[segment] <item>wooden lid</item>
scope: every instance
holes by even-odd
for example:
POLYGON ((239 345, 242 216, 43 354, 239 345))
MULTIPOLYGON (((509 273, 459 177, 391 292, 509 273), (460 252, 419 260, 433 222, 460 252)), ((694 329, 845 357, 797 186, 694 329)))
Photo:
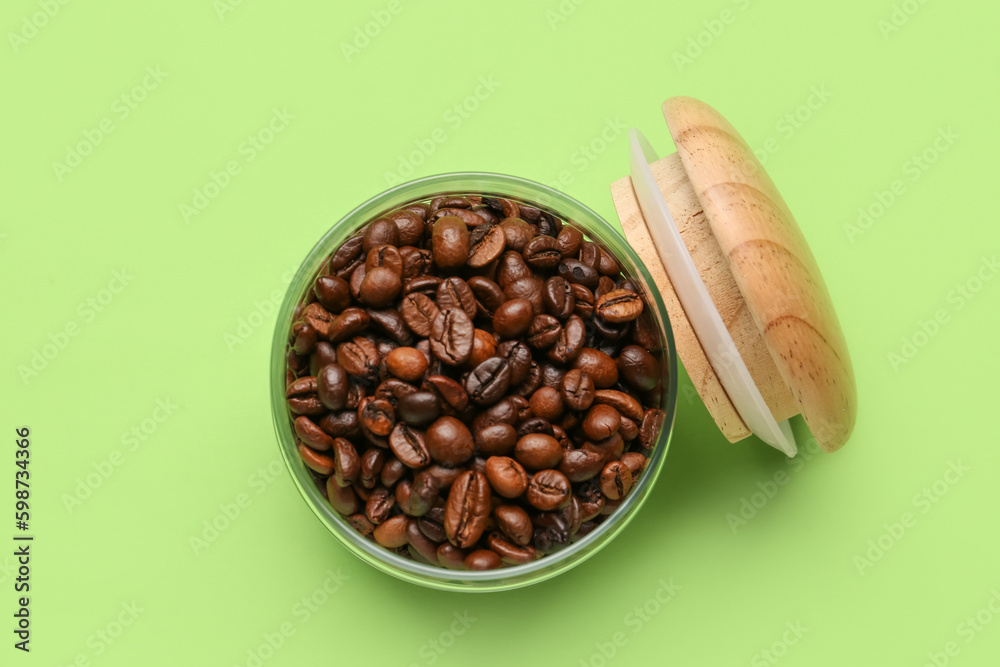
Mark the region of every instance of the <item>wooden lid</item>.
POLYGON ((856 387, 848 350, 828 292, 806 241, 782 197, 748 145, 722 116, 709 106, 693 98, 674 97, 663 104, 664 115, 685 172, 736 283, 774 363, 818 443, 825 451, 835 451, 848 440, 856 419, 856 387))

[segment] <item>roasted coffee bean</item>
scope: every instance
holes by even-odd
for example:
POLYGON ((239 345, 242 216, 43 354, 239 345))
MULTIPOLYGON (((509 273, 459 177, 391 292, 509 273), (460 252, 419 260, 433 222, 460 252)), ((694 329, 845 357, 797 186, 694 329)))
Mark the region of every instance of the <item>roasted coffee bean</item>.
POLYGON ((563 546, 569 543, 570 537, 570 527, 566 519, 559 512, 548 511, 537 514, 534 521, 535 530, 533 536, 533 544, 540 550, 549 551, 558 546, 563 546))
POLYGON ((343 341, 362 333, 369 324, 370 320, 370 316, 366 310, 359 308, 351 307, 343 310, 330 324, 327 335, 330 341, 335 343, 343 341))
POLYGON ((594 311, 594 297, 592 292, 583 285, 579 284, 572 284, 571 287, 575 300, 575 314, 585 320, 590 320, 594 311))
POLYGON ((294 421, 294 429, 297 436, 307 445, 313 449, 319 451, 327 451, 333 444, 333 439, 316 425, 312 420, 305 416, 299 416, 294 421))
POLYGON ((348 375, 344 367, 336 363, 331 363, 320 369, 316 378, 317 384, 317 394, 319 399, 326 408, 335 411, 343 409, 346 405, 348 389, 348 375))
POLYGON ((300 355, 307 355, 311 353, 317 344, 318 338, 318 334, 314 328, 308 323, 302 322, 297 324, 293 327, 294 341, 292 346, 294 352, 300 355))
POLYGON ((617 323, 629 322, 639 317, 643 311, 643 302, 637 293, 626 290, 613 290, 598 298, 595 307, 595 311, 598 316, 608 322, 617 323))
POLYGON ((398 515, 384 521, 375 528, 373 532, 373 536, 378 544, 384 547, 394 549, 402 546, 408 543, 407 533, 406 532, 408 521, 407 517, 403 515, 398 515))
POLYGON ((459 365, 465 362, 471 356, 474 330, 471 320, 462 308, 447 308, 439 311, 432 324, 430 335, 430 341, 431 349, 436 357, 447 365, 459 365))
POLYGON ((504 251, 506 247, 506 237, 503 229, 494 225, 490 225, 483 234, 479 236, 471 246, 467 263, 470 267, 477 268, 483 267, 497 259, 504 251))
POLYGON ((563 399, 569 408, 573 410, 587 410, 594 401, 595 393, 595 386, 590 376, 585 372, 579 369, 574 369, 567 372, 560 383, 559 388, 563 399))
POLYGON ((321 418, 319 422, 319 427, 334 438, 339 437, 350 438, 358 436, 360 432, 358 416, 356 409, 354 410, 346 410, 342 412, 332 412, 328 413, 321 418))
POLYGON ((361 467, 358 480, 362 486, 369 489, 373 487, 386 461, 386 457, 385 450, 377 448, 370 448, 361 456, 361 467))
POLYGON ((607 388, 613 386, 618 380, 618 371, 614 360, 606 354, 593 348, 583 348, 580 352, 573 364, 573 368, 584 371, 593 381, 595 386, 599 388, 607 388))
POLYGON ((505 360, 510 367, 511 377, 511 384, 516 385, 523 381, 527 376, 532 360, 530 348, 522 342, 517 340, 510 340, 502 343, 497 347, 496 356, 505 360))
POLYGON ((443 406, 454 412, 461 412, 468 406, 469 398, 464 388, 455 380, 449 377, 442 375, 429 375, 424 381, 422 387, 427 390, 432 391, 440 397, 443 406))
POLYGON ((416 292, 407 295, 402 299, 401 313, 405 322, 416 335, 426 338, 431 335, 433 323, 440 312, 434 301, 426 295, 420 292, 416 292))
POLYGON ((359 476, 361 467, 361 460, 354 445, 348 439, 339 437, 334 439, 331 452, 335 467, 335 476, 337 483, 341 486, 347 486, 354 482, 359 476))
POLYGON ((613 280, 607 276, 602 275, 599 280, 598 286, 594 291, 595 300, 599 300, 602 296, 617 289, 617 288, 613 280))
POLYGON ((423 237, 424 223, 424 218, 412 210, 401 209, 383 216, 392 220, 396 223, 398 232, 398 245, 403 246, 413 246, 419 243, 423 237))
POLYGON ((528 471, 537 471, 558 466, 563 456, 563 451, 558 441, 550 435, 539 433, 529 433, 520 438, 516 444, 514 456, 528 471))
POLYGON ((334 273, 348 266, 361 256, 363 249, 363 236, 355 236, 344 242, 332 255, 329 262, 330 273, 334 273))
POLYGON ((412 516, 410 502, 413 484, 410 479, 405 478, 398 482, 394 489, 394 493, 397 507, 404 515, 412 516))
POLYGON ((503 290, 494 281, 482 276, 473 276, 468 279, 467 283, 475 296, 478 315, 492 320, 496 310, 503 303, 504 299, 503 290))
POLYGON ((485 456, 504 456, 512 452, 517 440, 517 432, 511 424, 499 423, 481 429, 476 432, 474 438, 474 443, 478 452, 485 456))
POLYGON ((599 277, 596 269, 579 260, 569 259, 563 259, 558 266, 558 271, 559 275, 569 282, 582 285, 590 289, 597 287, 599 277))
POLYGON ((497 526, 508 539, 518 546, 525 546, 529 544, 532 536, 533 527, 527 512, 521 507, 514 505, 502 505, 494 508, 493 513, 497 526))
POLYGON ((492 532, 487 538, 487 543, 489 547, 489 551, 498 555, 503 562, 511 564, 523 564, 528 563, 536 558, 536 552, 532 546, 521 547, 517 546, 506 540, 504 536, 497 532, 492 532))
POLYGON ((614 276, 620 273, 621 270, 619 265, 609 253, 605 249, 601 248, 600 251, 600 258, 597 267, 600 273, 606 276, 614 276))
POLYGON ((576 307, 576 300, 572 286, 563 277, 555 276, 546 280, 543 290, 543 305, 547 313, 561 320, 565 319, 573 313, 576 307))
POLYGON ((474 368, 489 358, 495 355, 497 345, 496 340, 493 335, 488 332, 481 329, 475 329, 473 336, 473 349, 468 364, 474 368))
POLYGON ((337 346, 337 359, 339 364, 351 375, 363 381, 371 381, 378 377, 379 356, 374 344, 366 338, 358 336, 337 346))
POLYGON ((643 419, 640 428, 640 443, 645 447, 651 447, 663 424, 664 418, 664 413, 658 409, 649 409, 644 412, 643 419))
POLYGON ((620 461, 614 461, 605 465, 600 476, 600 485, 602 493, 610 500, 618 500, 625 497, 630 490, 632 485, 632 475, 629 467, 620 461))
POLYGON ((536 349, 546 349, 552 346, 558 339, 562 331, 562 327, 558 319, 550 315, 544 314, 534 316, 532 320, 527 332, 527 340, 530 346, 536 349))
POLYGON ((334 315, 327 311, 321 304, 315 302, 309 304, 303 311, 301 317, 301 321, 310 325, 316 331, 318 336, 322 338, 328 339, 330 334, 330 327, 334 319, 334 315))
POLYGON ((504 296, 506 300, 521 299, 526 299, 531 305, 533 315, 541 314, 544 310, 543 299, 544 282, 540 279, 533 276, 515 281, 504 288, 504 296))
POLYGON ((557 238, 557 244, 562 256, 566 258, 572 257, 577 255, 581 244, 584 240, 581 232, 575 228, 564 225, 557 238))
POLYGON ((431 423, 440 415, 440 400, 435 393, 427 391, 416 391, 400 397, 396 409, 396 416, 402 421, 414 426, 421 426, 431 423))
POLYGON ((286 389, 287 405, 293 414, 310 416, 322 414, 326 409, 317 395, 317 377, 308 376, 294 381, 286 389))
MULTIPOLYGON (((520 424, 517 429, 519 438, 530 434, 541 434, 555 437, 553 425, 548 420, 538 417, 534 416, 522 419, 520 424)), ((529 413, 530 411, 530 400, 529 402, 529 413)))
POLYGON ((477 310, 475 295, 466 281, 457 277, 450 277, 442 282, 437 289, 436 302, 439 309, 454 308, 462 308, 471 320, 476 316, 477 310))
POLYGON ((437 543, 446 542, 447 536, 442 523, 424 516, 417 519, 417 525, 422 534, 432 541, 437 543))
POLYGON ((454 482, 465 470, 461 468, 456 468, 444 466, 438 464, 434 464, 422 471, 433 477, 442 491, 450 488, 454 482))
POLYGON ((320 369, 325 365, 336 362, 336 348, 328 342, 324 341, 319 341, 309 358, 308 364, 309 366, 308 375, 317 376, 320 369))
POLYGON ((362 248, 366 254, 373 248, 380 245, 387 245, 398 246, 400 243, 399 229, 395 221, 387 218, 378 218, 369 225, 364 234, 362 248))
POLYGON ((631 441, 638 437, 639 433, 639 427, 637 423, 628 417, 622 416, 621 419, 621 424, 619 429, 619 433, 626 442, 631 441))
POLYGON ((489 549, 481 549, 470 552, 464 561, 464 565, 468 570, 479 571, 491 570, 501 567, 502 563, 501 556, 489 549))
POLYGON ((637 345, 629 345, 622 349, 616 363, 621 377, 632 387, 640 391, 648 391, 654 388, 661 378, 661 370, 659 362, 645 349, 637 345))
POLYGON ((557 470, 549 469, 539 471, 532 476, 526 492, 526 498, 532 506, 544 512, 554 511, 563 507, 569 502, 571 491, 570 483, 566 476, 557 470))
POLYGON ((437 551, 438 545, 426 537, 420 530, 416 521, 409 521, 407 524, 406 532, 411 554, 415 554, 424 561, 431 564, 437 563, 437 551))
POLYGON ((525 220, 515 217, 510 217, 502 220, 499 225, 504 234, 507 248, 513 251, 521 252, 527 244, 533 237, 530 227, 525 220))
POLYGON ((550 236, 538 236, 525 245, 522 254, 525 261, 531 268, 542 270, 549 270, 555 268, 563 258, 556 239, 550 236))
POLYGON ((404 284, 404 293, 411 293, 407 291, 407 284, 414 279, 418 277, 423 276, 430 270, 433 265, 433 259, 430 251, 409 246, 403 246, 400 251, 402 265, 401 278, 404 284))
POLYGON ((421 468, 431 464, 431 458, 426 445, 424 434, 407 424, 402 422, 395 425, 389 437, 389 446, 398 459, 409 468, 421 468))
POLYGON ((526 472, 520 463, 506 456, 492 456, 486 460, 484 472, 494 492, 506 498, 515 498, 520 496, 527 490, 529 479, 526 472))
POLYGON ((362 302, 371 307, 378 308, 384 307, 395 300, 401 289, 401 283, 400 274, 383 265, 367 270, 360 286, 359 295, 362 302))
POLYGON ((437 548, 437 562, 442 566, 454 570, 463 570, 467 569, 464 561, 468 554, 466 550, 460 549, 449 543, 442 543, 437 548))
POLYGON ((532 395, 529 402, 533 413, 538 417, 553 422, 563 415, 564 407, 564 403, 559 390, 553 387, 541 387, 532 395))
POLYGON ((598 404, 592 406, 588 411, 582 423, 582 427, 585 434, 590 440, 597 441, 606 439, 617 433, 621 423, 621 416, 618 411, 608 405, 598 404))
POLYGON ((388 488, 379 486, 374 489, 368 499, 365 506, 365 515, 371 523, 377 525, 389 518, 392 511, 396 505, 396 501, 394 493, 388 488))
POLYGON ((382 485, 388 487, 392 487, 407 474, 407 469, 405 465, 393 456, 387 458, 380 472, 379 479, 382 485))
POLYGON ((584 347, 586 336, 586 328, 581 318, 576 315, 571 315, 560 330, 554 343, 549 349, 547 353, 548 358, 555 363, 564 364, 574 361, 580 354, 584 347))
POLYGON ((533 309, 531 304, 528 300, 521 298, 516 298, 504 302, 497 310, 492 320, 494 329, 497 334, 506 338, 518 338, 527 331, 533 319, 533 309))
POLYGON ((450 490, 446 506, 445 523, 446 532, 451 543, 461 548, 468 548, 478 541, 485 527, 490 511, 490 486, 484 474, 468 470, 456 479, 450 490))
POLYGON ((422 220, 427 220, 431 213, 429 204, 422 202, 414 202, 403 207, 404 209, 415 213, 422 220))
POLYGON ((356 513, 360 509, 361 504, 354 490, 349 486, 343 487, 336 483, 336 479, 332 476, 327 479, 326 487, 328 500, 331 506, 334 510, 343 515, 350 515, 356 513))
POLYGON ((524 261, 524 259, 520 252, 509 250, 502 255, 499 262, 496 281, 500 287, 506 292, 508 286, 520 280, 531 278, 533 276, 533 272, 524 261))
POLYGON ((367 272, 371 272, 374 268, 387 268, 391 270, 398 276, 402 274, 402 261, 399 249, 394 246, 388 245, 383 245, 372 248, 367 254, 365 264, 367 272))
POLYGON ((434 219, 447 216, 453 216, 459 218, 469 227, 477 227, 482 225, 484 221, 482 217, 469 210, 470 209, 447 207, 439 209, 432 214, 431 218, 434 219))
POLYGON ((638 400, 628 394, 620 391, 604 389, 595 392, 595 403, 608 405, 614 408, 623 415, 637 422, 641 422, 643 418, 643 411, 641 405, 638 400))
POLYGON ((647 460, 641 453, 629 451, 622 454, 621 461, 631 472, 633 481, 638 479, 638 478, 645 468, 647 460))
POLYGON ((400 347, 392 350, 386 357, 387 371, 396 377, 407 382, 413 382, 419 380, 424 374, 428 366, 427 358, 418 350, 412 347, 400 347))
POLYGON ((427 448, 435 463, 454 466, 463 463, 473 456, 474 448, 474 441, 471 433, 466 425, 454 417, 444 416, 437 419, 428 427, 425 436, 427 448))
POLYGON ((400 313, 394 309, 368 309, 367 312, 370 318, 371 323, 375 325, 379 328, 396 343, 403 346, 409 346, 413 341, 413 337, 400 313))
POLYGON ((541 385, 542 380, 540 368, 536 362, 532 361, 529 367, 528 374, 524 381, 512 389, 512 393, 524 397, 532 395, 541 385))
POLYGON ((487 359, 475 367, 466 380, 466 391, 473 402, 482 405, 491 405, 502 399, 509 389, 511 373, 507 361, 499 357, 494 356, 487 359))
POLYGON ((633 322, 631 334, 631 341, 651 353, 658 353, 663 348, 657 336, 655 326, 650 320, 649 316, 641 316, 633 322))
POLYGON ((469 254, 469 232, 466 223, 456 216, 445 216, 435 220, 433 228, 432 249, 435 265, 444 270, 456 270, 465 265, 469 254))
POLYGON ((370 397, 366 397, 359 403, 359 422, 362 429, 371 434, 380 438, 388 437, 395 424, 395 411, 391 403, 387 400, 370 397))
POLYGON ((584 442, 581 448, 601 454, 605 463, 620 458, 624 450, 624 440, 620 434, 616 433, 605 439, 593 442, 589 441, 584 442))
POLYGON ((596 477, 601 471, 605 462, 602 454, 595 451, 583 449, 563 450, 561 462, 557 468, 573 483, 582 482, 596 477))
POLYGON ((318 453, 304 444, 298 444, 298 450, 301 458, 306 466, 318 474, 323 475, 330 475, 334 470, 335 466, 333 460, 328 457, 318 453))

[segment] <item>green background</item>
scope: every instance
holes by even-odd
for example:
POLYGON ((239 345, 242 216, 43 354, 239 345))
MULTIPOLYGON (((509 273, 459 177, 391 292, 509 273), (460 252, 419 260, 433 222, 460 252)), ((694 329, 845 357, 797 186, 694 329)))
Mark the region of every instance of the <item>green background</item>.
POLYGON ((3 4, 0 261, 4 322, 2 544, 13 544, 14 427, 32 428, 32 653, 15 652, 9 626, 15 603, 12 546, 0 549, 2 664, 246 665, 270 632, 295 630, 263 664, 581 664, 922 665, 993 665, 1000 650, 1000 574, 997 565, 998 442, 990 421, 997 410, 999 280, 994 279, 1000 234, 988 194, 996 189, 998 6, 981 2, 611 2, 400 0, 386 26, 354 53, 344 51, 387 2, 50 2, 12 0, 3 4), (512 592, 475 596, 420 589, 379 573, 344 550, 307 509, 280 463, 269 414, 267 362, 275 309, 269 301, 319 237, 350 208, 385 189, 402 165, 418 176, 457 170, 498 171, 550 183, 614 220, 608 184, 627 173, 626 135, 615 127, 639 126, 663 155, 672 149, 659 104, 681 93, 704 99, 725 114, 753 147, 769 151, 766 162, 822 266, 852 353, 859 389, 859 418, 853 439, 840 453, 788 460, 756 440, 727 444, 683 376, 673 445, 657 489, 627 531, 590 561, 547 583, 512 592), (190 540, 243 493, 250 504, 204 549, 190 540), (239 170, 198 215, 181 214, 231 160, 239 170), (242 144, 271 123, 275 110, 295 116, 260 151, 242 144), (341 587, 306 615, 298 605, 340 569, 341 587), (101 141, 68 172, 55 164, 89 135, 101 141), (448 636, 454 613, 477 619, 461 636, 448 636), (667 604, 655 602, 662 581, 681 587, 667 604), (619 631, 624 640, 609 660, 600 653, 619 631), (437 130, 433 153, 409 158, 437 130), (136 617, 117 634, 124 603, 136 617))

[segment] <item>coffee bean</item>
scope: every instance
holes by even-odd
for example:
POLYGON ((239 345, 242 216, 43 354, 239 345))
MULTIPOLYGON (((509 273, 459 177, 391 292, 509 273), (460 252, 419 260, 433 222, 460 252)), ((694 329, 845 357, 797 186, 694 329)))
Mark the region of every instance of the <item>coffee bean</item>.
POLYGON ((577 410, 587 410, 593 402, 595 394, 595 387, 593 381, 587 373, 579 369, 573 369, 566 373, 559 386, 562 397, 570 409, 577 410))
POLYGON ((617 367, 613 359, 603 352, 592 348, 583 348, 580 352, 573 364, 573 368, 584 371, 593 381, 595 386, 599 388, 605 388, 613 386, 618 380, 618 372, 617 367))
POLYGON ((420 379, 424 374, 428 366, 427 358, 417 349, 410 347, 400 347, 392 350, 386 357, 386 363, 389 373, 402 380, 412 382, 420 379))
POLYGON ((561 472, 551 469, 539 471, 531 477, 526 494, 527 501, 537 509, 547 512, 562 508, 569 503, 571 490, 569 480, 561 472))
POLYGON ((504 300, 503 291, 495 282, 482 276, 474 276, 469 278, 467 283, 472 290, 476 300, 477 310, 478 315, 490 319, 494 316, 496 309, 500 307, 504 300))
POLYGON ((528 224, 525 220, 515 217, 510 217, 502 220, 499 225, 504 234, 507 248, 513 251, 521 252, 527 244, 534 237, 528 224))
POLYGON ((534 316, 532 320, 527 332, 527 340, 530 346, 536 349, 546 349, 552 346, 557 340, 562 332, 562 327, 558 319, 550 315, 544 314, 534 316))
POLYGON ((459 218, 454 216, 445 216, 436 220, 433 227, 432 249, 435 265, 444 270, 456 270, 465 265, 469 254, 469 234, 467 224, 459 218))
POLYGON ((385 463, 386 459, 385 450, 377 448, 372 448, 367 450, 361 458, 361 466, 358 480, 364 487, 369 488, 373 487, 385 463))
POLYGON ((408 521, 406 531, 407 539, 411 554, 415 553, 427 563, 437 563, 437 551, 438 545, 423 534, 418 525, 417 521, 408 521))
POLYGON ((313 289, 318 302, 330 313, 338 313, 349 305, 351 296, 349 291, 349 287, 346 281, 335 276, 324 275, 317 277, 313 289))
POLYGON ((586 264, 579 260, 569 259, 563 259, 558 266, 558 271, 559 275, 569 282, 582 285, 588 288, 592 289, 597 286, 599 277, 596 269, 586 264))
POLYGON ((488 332, 481 329, 475 329, 473 336, 473 348, 468 364, 474 368, 489 358, 495 355, 497 345, 496 340, 493 335, 488 332))
POLYGON ((394 549, 402 546, 408 543, 406 532, 408 521, 407 517, 403 515, 398 515, 384 521, 374 529, 373 535, 377 543, 384 547, 394 549))
POLYGON ((474 442, 470 431, 463 423, 454 417, 444 416, 437 419, 426 429, 425 440, 428 451, 435 462, 445 465, 458 465, 468 460, 474 452, 474 442))
POLYGON ((323 456, 304 444, 298 444, 298 450, 301 458, 306 466, 318 474, 323 475, 329 475, 334 471, 335 467, 333 460, 326 456, 323 456))
POLYGON ((461 548, 470 547, 478 541, 485 527, 490 511, 490 486, 484 474, 471 471, 467 471, 458 477, 452 486, 448 497, 444 525, 450 542, 461 548))
POLYGON ((356 513, 360 509, 361 504, 354 490, 349 486, 344 487, 337 484, 335 478, 332 476, 328 478, 326 485, 328 501, 333 509, 344 516, 356 513))
POLYGON ((540 279, 534 276, 531 276, 515 281, 504 288, 504 296, 506 300, 525 299, 531 304, 531 311, 532 315, 536 315, 541 314, 544 310, 542 293, 544 288, 544 282, 540 279))
POLYGON ((603 454, 592 450, 581 449, 563 450, 561 461, 558 468, 571 482, 576 483, 585 481, 596 477, 601 471, 605 462, 603 454))
POLYGON ((357 410, 346 410, 342 412, 332 412, 328 413, 321 418, 318 424, 322 430, 335 438, 338 437, 350 438, 358 436, 360 433, 357 410))
POLYGON ((385 216, 396 223, 398 231, 398 245, 403 246, 413 246, 420 242, 423 236, 424 224, 424 218, 412 210, 402 209, 390 213, 385 216))
POLYGON ((355 236, 344 242, 333 254, 330 259, 329 264, 330 273, 334 273, 348 266, 361 256, 363 249, 363 236, 355 236))
POLYGON ((535 471, 556 467, 562 459, 563 451, 558 441, 553 436, 540 433, 530 433, 520 438, 515 447, 515 457, 528 471, 535 471))
POLYGON ((400 397, 396 410, 397 417, 408 424, 416 426, 421 426, 431 423, 440 415, 440 401, 435 393, 427 391, 416 391, 400 397))
POLYGON ((464 561, 468 554, 466 551, 446 542, 441 544, 437 548, 437 562, 442 566, 454 570, 465 570, 466 568, 464 561))
POLYGON ((628 467, 632 475, 633 480, 636 480, 645 468, 648 459, 640 453, 631 451, 623 454, 620 461, 628 467))
POLYGON ((490 570, 498 568, 502 565, 501 557, 492 550, 484 549, 480 549, 472 552, 466 556, 464 563, 467 569, 475 571, 481 571, 490 570))
POLYGON ((396 457, 405 465, 410 468, 421 468, 431 463, 431 458, 426 445, 424 434, 405 423, 397 423, 391 432, 389 439, 389 445, 396 457))
POLYGON ((553 387, 540 387, 531 397, 529 402, 533 413, 538 417, 543 418, 551 422, 555 421, 562 416, 564 409, 564 403, 559 390, 553 387))
POLYGON ((533 311, 531 303, 527 300, 522 298, 516 298, 505 302, 498 308, 493 318, 493 327, 497 334, 506 338, 518 338, 527 331, 533 319, 533 311))
POLYGON ((311 420, 306 416, 300 416, 295 419, 293 424, 296 435, 307 445, 313 449, 319 451, 324 451, 330 449, 333 444, 333 439, 323 431, 311 420))
POLYGON ((530 369, 532 358, 530 348, 522 342, 515 340, 502 342, 497 348, 496 355, 506 361, 510 368, 511 374, 511 384, 516 385, 524 381, 530 369))
POLYGON ((465 362, 471 356, 474 328, 468 315, 461 308, 447 308, 441 310, 433 321, 430 334, 430 345, 435 356, 447 365, 459 365, 465 362))
POLYGON ((618 500, 625 497, 630 490, 632 485, 632 475, 630 469, 620 461, 614 461, 605 465, 600 476, 600 485, 602 493, 610 500, 618 500))
POLYGON ((286 389, 287 404, 291 413, 298 415, 317 415, 323 413, 325 409, 317 394, 317 377, 309 376, 294 381, 286 389))
POLYGON ((598 404, 591 407, 582 423, 583 431, 588 438, 594 441, 602 440, 610 437, 618 431, 621 423, 621 416, 619 412, 609 405, 598 404))
POLYGON ((521 547, 515 545, 506 540, 503 535, 497 532, 491 532, 487 538, 487 543, 489 547, 488 553, 495 553, 504 563, 515 564, 525 564, 534 560, 537 556, 535 549, 531 546, 521 547))
POLYGON ((484 472, 494 491, 505 498, 515 498, 520 496, 526 491, 529 481, 527 474, 521 464, 513 459, 506 456, 492 456, 486 460, 484 472))
POLYGON ((388 400, 366 397, 359 403, 359 423, 364 431, 381 438, 387 437, 395 424, 395 410, 388 400))
POLYGON ((563 256, 560 250, 556 239, 550 236, 538 236, 524 246, 522 254, 526 263, 533 268, 541 270, 549 270, 555 268, 560 262, 563 256))
POLYGON ((432 391, 441 398, 442 405, 453 412, 460 412, 466 409, 469 402, 469 398, 464 388, 455 380, 447 376, 435 374, 427 377, 422 385, 424 389, 432 391))
POLYGON ((475 432, 474 443, 479 453, 485 456, 504 456, 512 452, 518 439, 516 430, 511 424, 499 423, 485 427, 475 432))
POLYGON ((439 309, 452 308, 462 308, 470 319, 475 318, 477 311, 476 300, 473 291, 465 281, 457 277, 450 277, 442 282, 437 289, 436 302, 439 309))
POLYGON ((598 316, 611 323, 618 323, 629 322, 639 317, 643 311, 643 302, 637 293, 626 290, 613 290, 600 297, 595 304, 595 310, 598 316))
POLYGON ((527 266, 522 255, 518 252, 509 250, 501 256, 497 270, 497 276, 496 281, 502 290, 506 290, 508 286, 520 280, 533 277, 533 271, 527 266))
POLYGON ((640 391, 648 391, 654 388, 661 378, 661 370, 659 362, 645 349, 637 345, 630 345, 623 348, 616 362, 619 372, 624 380, 631 386, 640 391))
POLYGON ((496 520, 497 526, 510 541, 519 546, 527 546, 531 540, 533 528, 531 521, 526 511, 521 507, 514 505, 500 505, 493 510, 493 514, 496 520))
POLYGON ((439 309, 432 299, 423 293, 416 292, 406 295, 403 299, 401 307, 401 313, 405 322, 416 335, 426 337, 431 335, 433 322, 439 314, 439 309))
POLYGON ((580 245, 583 241, 583 236, 580 231, 572 227, 564 226, 557 237, 557 244, 562 257, 572 257, 578 254, 580 245))
POLYGON ((509 391, 511 372, 506 360, 495 356, 487 359, 475 367, 466 380, 466 390, 471 400, 480 405, 491 405, 501 399, 509 391))
POLYGON ((483 267, 497 259, 504 252, 506 245, 505 231, 500 227, 491 225, 473 244, 469 252, 468 263, 469 267, 478 268, 483 267))
POLYGON ((398 226, 394 221, 387 218, 379 218, 372 222, 364 233, 362 246, 363 250, 366 254, 373 248, 380 245, 389 245, 398 246, 400 239, 398 226))
POLYGON ((620 413, 625 416, 639 423, 643 418, 643 412, 642 407, 638 400, 631 396, 621 391, 604 389, 596 391, 594 402, 600 404, 608 405, 614 408, 620 413))
POLYGON ((561 364, 571 362, 579 356, 586 339, 586 328, 581 318, 576 315, 571 315, 559 332, 554 343, 549 349, 547 355, 551 361, 561 364))

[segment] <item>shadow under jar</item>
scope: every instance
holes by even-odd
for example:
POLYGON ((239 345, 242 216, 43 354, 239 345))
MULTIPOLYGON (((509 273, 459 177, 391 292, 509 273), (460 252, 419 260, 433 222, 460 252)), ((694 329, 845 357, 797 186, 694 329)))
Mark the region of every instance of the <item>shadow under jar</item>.
POLYGON ((440 589, 471 591, 503 590, 535 583, 571 568, 596 552, 623 529, 648 495, 665 460, 677 399, 677 361, 664 304, 644 266, 618 231, 580 202, 538 183, 498 174, 456 173, 416 180, 382 193, 348 214, 319 241, 299 268, 279 312, 271 357, 272 413, 281 451, 299 490, 316 515, 348 550, 382 571, 411 582, 440 589))

